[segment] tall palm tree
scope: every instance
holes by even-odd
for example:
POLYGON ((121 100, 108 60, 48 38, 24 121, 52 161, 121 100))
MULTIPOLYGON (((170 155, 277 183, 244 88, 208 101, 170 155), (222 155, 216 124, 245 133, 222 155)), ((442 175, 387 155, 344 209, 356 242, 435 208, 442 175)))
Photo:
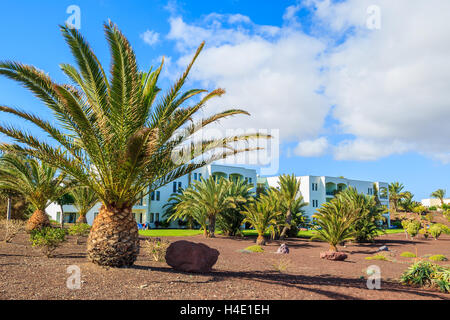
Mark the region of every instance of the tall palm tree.
POLYGON ((28 221, 26 227, 28 231, 44 227, 50 225, 50 221, 45 211, 46 207, 64 194, 68 192, 74 183, 67 180, 65 173, 58 173, 57 169, 39 161, 33 158, 26 158, 12 154, 8 154, 0 158, 0 189, 13 190, 21 195, 32 205, 34 212, 28 221))
POLYGON ((302 207, 306 205, 303 201, 300 191, 300 180, 296 178, 294 174, 290 175, 281 175, 279 178, 279 191, 280 203, 285 213, 285 224, 280 235, 281 240, 285 238, 292 225, 293 219, 293 215, 297 215, 300 211, 302 207))
POLYGON ((237 147, 240 142, 267 136, 251 134, 214 139, 192 140, 193 136, 206 126, 226 117, 249 113, 237 109, 229 110, 198 120, 198 113, 210 99, 223 95, 225 90, 218 89, 208 93, 200 89, 193 89, 182 92, 182 88, 194 63, 205 43, 198 48, 184 73, 166 93, 157 97, 161 91, 157 83, 163 64, 147 73, 139 71, 134 51, 126 38, 112 22, 107 22, 104 27, 111 54, 111 73, 109 77, 86 41, 77 30, 62 25, 61 31, 75 59, 77 67, 67 64, 59 66, 72 83, 63 85, 56 83, 45 73, 34 67, 14 62, 0 62, 0 74, 17 81, 33 92, 55 115, 56 125, 37 116, 11 107, 0 106, 0 111, 12 114, 31 122, 48 134, 62 150, 11 126, 0 125, 0 131, 22 145, 0 144, 0 149, 34 156, 65 172, 96 193, 102 204, 99 214, 95 220, 89 236, 87 245, 88 257, 91 261, 100 265, 119 267, 133 265, 139 251, 137 225, 132 212, 132 207, 141 197, 213 161, 253 149, 237 147), (187 103, 200 94, 205 95, 191 104, 187 103))
POLYGON ((401 191, 404 189, 404 185, 399 182, 393 182, 388 185, 389 192, 389 196, 391 204, 392 202, 392 207, 395 213, 396 211, 397 213, 398 205, 399 201, 403 199, 405 197, 405 193, 401 191))
POLYGON ((337 245, 345 241, 353 239, 356 235, 355 229, 351 227, 358 218, 360 210, 348 205, 348 203, 340 198, 334 198, 330 201, 325 203, 319 208, 314 216, 316 223, 316 234, 312 237, 315 239, 319 239, 328 242, 330 246, 330 250, 335 252, 338 251, 337 245))
POLYGON ((431 193, 431 197, 433 197, 439 199, 441 203, 441 206, 445 205, 444 204, 444 200, 446 192, 447 191, 443 189, 439 189, 431 193))
POLYGON ((242 212, 245 216, 244 222, 249 222, 256 231, 258 235, 256 243, 258 245, 265 245, 266 241, 263 235, 267 232, 271 232, 273 234, 275 231, 275 227, 277 223, 277 218, 281 213, 280 209, 280 205, 277 198, 262 194, 259 199, 253 202, 248 205, 244 205, 244 209, 242 212))
POLYGON ((86 224, 87 222, 86 216, 89 210, 91 210, 94 205, 98 202, 98 198, 96 193, 91 189, 87 187, 79 187, 72 190, 71 194, 74 200, 73 204, 77 210, 80 217, 77 219, 77 223, 82 223, 86 224))

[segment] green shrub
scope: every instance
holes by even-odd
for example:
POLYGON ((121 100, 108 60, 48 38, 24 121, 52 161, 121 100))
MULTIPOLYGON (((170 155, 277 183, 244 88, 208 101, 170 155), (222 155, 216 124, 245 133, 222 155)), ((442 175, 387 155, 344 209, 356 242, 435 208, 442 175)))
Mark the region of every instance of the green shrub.
POLYGON ((437 207, 435 206, 431 206, 427 209, 430 211, 437 211, 437 207))
POLYGON ((449 235, 450 235, 450 228, 446 225, 439 223, 438 223, 434 225, 439 226, 442 231, 442 233, 449 235))
POLYGON ((435 287, 439 288, 443 292, 449 292, 450 288, 450 268, 437 265, 427 261, 418 261, 409 267, 402 275, 400 281, 403 284, 409 285, 426 286, 435 287))
POLYGON ((72 235, 77 237, 76 239, 76 243, 78 244, 80 243, 79 241, 81 237, 86 237, 89 235, 91 227, 89 224, 83 224, 85 223, 77 224, 79 223, 72 225, 68 230, 69 235, 72 235))
POLYGON ((421 229, 420 228, 419 233, 423 235, 426 240, 429 236, 429 232, 427 228, 425 227, 421 229))
POLYGON ((252 245, 254 246, 250 246, 245 249, 247 251, 260 253, 264 252, 264 250, 261 246, 257 245, 252 245))
POLYGON ((415 254, 411 252, 406 251, 406 252, 401 253, 401 255, 399 256, 404 257, 413 258, 417 257, 416 254, 415 254))
POLYGON ((445 256, 441 254, 437 254, 437 255, 430 256, 429 259, 433 261, 446 261, 448 260, 445 256))
POLYGON ((377 260, 388 261, 388 259, 385 255, 381 254, 376 254, 370 257, 366 257, 365 259, 368 260, 377 260))
POLYGON ((160 239, 161 238, 154 238, 156 239, 151 239, 144 242, 144 246, 143 247, 145 252, 148 256, 152 257, 154 261, 158 262, 162 262, 165 261, 165 257, 168 246, 169 247, 170 243, 169 241, 160 239))
POLYGON ((53 251, 61 245, 66 239, 66 232, 64 229, 49 227, 44 228, 31 231, 30 238, 33 247, 37 247, 49 258, 53 256, 53 251))
POLYGON ((406 229, 407 233, 413 238, 417 235, 419 231, 421 226, 419 221, 414 220, 410 222, 409 222, 406 229))
POLYGON ((437 240, 441 234, 442 233, 442 229, 439 225, 435 224, 434 224, 430 227, 429 231, 432 236, 437 240))

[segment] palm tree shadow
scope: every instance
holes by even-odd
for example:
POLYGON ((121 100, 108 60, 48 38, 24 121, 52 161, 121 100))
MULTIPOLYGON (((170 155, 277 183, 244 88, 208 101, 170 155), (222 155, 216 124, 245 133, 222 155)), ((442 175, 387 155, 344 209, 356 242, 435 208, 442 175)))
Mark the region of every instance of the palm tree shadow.
MULTIPOLYGON (((191 273, 175 270, 170 267, 141 266, 135 265, 130 268, 144 270, 155 271, 179 275, 188 275, 209 276, 212 278, 202 283, 219 282, 234 279, 256 281, 273 285, 279 285, 300 290, 304 290, 316 293, 332 299, 359 300, 360 298, 330 290, 322 289, 327 286, 340 287, 348 287, 358 289, 363 289, 367 290, 366 280, 360 279, 344 278, 331 275, 310 276, 302 275, 295 275, 283 273, 279 273, 275 271, 226 271, 214 270, 208 273, 191 273), (309 285, 320 286, 321 288, 304 287, 309 285)), ((396 292, 412 294, 421 297, 446 299, 439 295, 431 292, 421 291, 403 286, 398 283, 390 281, 384 281, 382 290, 396 292)))

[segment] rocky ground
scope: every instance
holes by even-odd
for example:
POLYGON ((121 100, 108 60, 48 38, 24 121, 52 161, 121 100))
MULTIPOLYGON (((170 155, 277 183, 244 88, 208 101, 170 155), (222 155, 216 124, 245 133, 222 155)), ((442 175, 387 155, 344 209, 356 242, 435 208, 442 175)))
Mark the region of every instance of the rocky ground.
MULTIPOLYGON (((141 250, 138 260, 132 268, 120 269, 105 269, 87 262, 85 252, 85 243, 77 245, 74 238, 69 237, 69 241, 56 251, 56 257, 48 259, 31 247, 27 234, 20 234, 10 243, 0 243, 0 299, 225 299, 372 299, 376 300, 389 299, 449 299, 450 295, 431 289, 412 288, 400 285, 397 281, 404 270, 413 262, 413 258, 402 258, 399 254, 405 251, 417 252, 419 256, 431 254, 443 254, 450 258, 450 236, 443 236, 438 241, 421 239, 416 241, 406 240, 404 234, 381 236, 374 244, 362 245, 351 244, 342 249, 350 256, 343 262, 323 260, 319 258, 320 252, 328 249, 328 244, 298 239, 286 241, 291 251, 288 255, 274 254, 281 242, 273 242, 266 245, 264 253, 244 253, 239 251, 255 243, 253 238, 232 238, 220 237, 213 239, 205 239, 201 236, 166 238, 170 241, 185 240, 204 243, 220 251, 220 256, 212 272, 203 274, 191 274, 175 271, 163 262, 155 262, 141 250), (382 278, 381 290, 369 290, 366 285, 367 277, 366 268, 372 265, 379 266, 382 278), (69 276, 66 269, 73 264, 79 266, 82 280, 81 289, 71 290, 67 288, 66 283, 69 276), (389 261, 367 260, 365 258, 374 254, 381 245, 387 245, 390 250, 389 261)), ((441 264, 449 265, 448 261, 441 264)))

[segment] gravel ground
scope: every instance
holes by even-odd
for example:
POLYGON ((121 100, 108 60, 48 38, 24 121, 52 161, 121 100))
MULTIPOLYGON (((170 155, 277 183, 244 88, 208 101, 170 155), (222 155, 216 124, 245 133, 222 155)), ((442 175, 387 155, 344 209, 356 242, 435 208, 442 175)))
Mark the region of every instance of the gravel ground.
MULTIPOLYGON (((344 262, 325 261, 319 258, 320 252, 328 249, 328 244, 298 239, 290 240, 286 242, 290 248, 290 254, 281 256, 274 253, 281 242, 273 242, 266 245, 264 253, 243 253, 238 251, 254 244, 254 238, 228 238, 220 236, 214 239, 204 239, 201 235, 189 237, 165 237, 170 241, 185 240, 204 243, 219 250, 220 255, 212 273, 203 274, 189 274, 175 271, 163 262, 153 262, 142 250, 134 267, 118 269, 98 267, 86 261, 85 244, 76 245, 75 238, 69 237, 69 241, 56 250, 56 257, 48 259, 31 247, 26 234, 20 234, 10 244, 0 243, 0 299, 188 299, 218 299, 222 300, 245 299, 255 300, 277 299, 368 299, 372 300, 395 299, 409 300, 418 299, 450 299, 450 295, 431 289, 422 289, 403 286, 397 283, 400 275, 414 259, 400 257, 400 253, 407 251, 418 252, 419 257, 429 254, 443 254, 450 258, 450 236, 443 236, 438 240, 406 240, 403 234, 381 236, 374 244, 362 245, 350 244, 341 249, 349 254, 349 258, 344 262), (367 275, 365 269, 371 265, 378 265, 381 270, 381 290, 368 290, 366 284, 367 275), (81 290, 71 290, 67 288, 66 283, 68 277, 67 266, 76 265, 81 269, 81 290), (390 249, 392 261, 365 260, 365 258, 375 253, 378 247, 386 244, 390 249), (285 268, 281 273, 277 270, 280 265, 285 268)), ((442 265, 450 265, 447 261, 442 265)))

